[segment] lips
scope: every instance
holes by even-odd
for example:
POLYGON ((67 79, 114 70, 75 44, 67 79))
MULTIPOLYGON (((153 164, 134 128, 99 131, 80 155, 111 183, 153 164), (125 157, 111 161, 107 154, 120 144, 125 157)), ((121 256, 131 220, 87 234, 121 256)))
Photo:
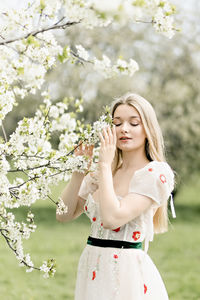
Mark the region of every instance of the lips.
POLYGON ((123 136, 119 138, 121 139, 119 140, 130 140, 131 138, 125 136, 123 136))

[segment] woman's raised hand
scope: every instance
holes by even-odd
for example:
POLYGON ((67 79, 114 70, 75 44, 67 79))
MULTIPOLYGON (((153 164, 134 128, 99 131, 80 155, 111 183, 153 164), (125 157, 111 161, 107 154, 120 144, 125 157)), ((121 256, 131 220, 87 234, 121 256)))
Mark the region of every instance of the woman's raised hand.
POLYGON ((108 126, 108 127, 104 128, 102 132, 102 133, 99 134, 101 143, 99 157, 99 163, 104 163, 109 165, 110 167, 113 161, 116 149, 116 130, 114 125, 111 130, 110 126, 108 126))

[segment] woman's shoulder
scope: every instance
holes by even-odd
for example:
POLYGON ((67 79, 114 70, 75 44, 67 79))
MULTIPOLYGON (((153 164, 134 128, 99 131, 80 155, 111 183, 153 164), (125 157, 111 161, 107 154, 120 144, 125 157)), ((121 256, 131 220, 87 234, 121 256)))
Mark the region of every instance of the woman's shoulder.
POLYGON ((159 206, 163 200, 164 201, 168 199, 174 187, 174 174, 171 168, 167 162, 153 161, 148 163, 145 167, 135 172, 131 181, 130 186, 130 191, 135 193, 144 195, 149 197, 155 201, 159 206))
POLYGON ((152 161, 151 161, 142 168, 136 171, 136 172, 145 171, 143 172, 147 171, 151 171, 150 172, 154 170, 154 171, 163 170, 161 169, 165 170, 169 170, 167 171, 171 170, 172 172, 172 169, 169 164, 165 161, 158 161, 154 160, 152 161))
POLYGON ((133 177, 133 181, 138 180, 142 180, 143 182, 148 181, 148 182, 151 181, 152 182, 153 180, 163 183, 168 182, 171 188, 174 184, 174 173, 172 169, 168 163, 164 161, 154 161, 156 160, 149 162, 145 167, 136 171, 133 177))
POLYGON ((170 165, 165 161, 151 161, 147 166, 149 171, 161 172, 162 171, 168 174, 169 175, 174 176, 174 173, 170 165))

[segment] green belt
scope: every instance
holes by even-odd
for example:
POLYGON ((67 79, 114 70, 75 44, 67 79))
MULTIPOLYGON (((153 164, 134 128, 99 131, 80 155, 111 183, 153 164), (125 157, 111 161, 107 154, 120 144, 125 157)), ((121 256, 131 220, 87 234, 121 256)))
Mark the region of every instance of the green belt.
POLYGON ((87 242, 88 245, 101 247, 122 248, 126 249, 131 248, 138 249, 142 249, 142 243, 140 242, 135 242, 133 243, 125 241, 117 240, 102 239, 94 238, 89 236, 87 242))

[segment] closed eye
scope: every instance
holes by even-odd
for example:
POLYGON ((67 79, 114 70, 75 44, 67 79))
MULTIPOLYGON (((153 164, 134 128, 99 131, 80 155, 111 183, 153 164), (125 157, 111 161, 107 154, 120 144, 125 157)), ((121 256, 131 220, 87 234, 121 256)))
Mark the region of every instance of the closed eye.
MULTIPOLYGON (((136 126, 140 125, 138 123, 136 124, 132 124, 132 122, 130 125, 135 127, 136 126)), ((120 123, 118 124, 114 124, 115 126, 119 126, 123 124, 120 123)))

